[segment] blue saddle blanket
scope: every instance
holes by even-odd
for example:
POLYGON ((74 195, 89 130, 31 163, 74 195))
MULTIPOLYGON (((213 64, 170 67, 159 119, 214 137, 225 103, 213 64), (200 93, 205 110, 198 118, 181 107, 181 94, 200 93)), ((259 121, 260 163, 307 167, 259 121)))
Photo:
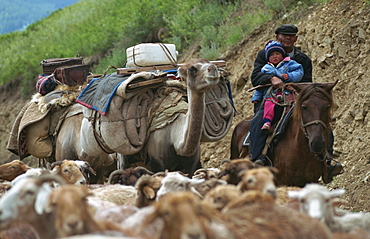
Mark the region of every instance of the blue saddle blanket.
POLYGON ((129 76, 118 75, 117 73, 112 73, 112 74, 104 76, 100 78, 94 78, 81 93, 76 100, 76 102, 90 109, 96 110, 102 115, 106 115, 109 109, 109 106, 115 93, 117 89, 129 76))

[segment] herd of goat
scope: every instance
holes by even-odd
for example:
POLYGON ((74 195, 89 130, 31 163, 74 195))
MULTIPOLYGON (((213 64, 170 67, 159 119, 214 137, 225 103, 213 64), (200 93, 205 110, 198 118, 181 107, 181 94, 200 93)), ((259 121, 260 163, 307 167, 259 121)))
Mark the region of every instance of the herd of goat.
POLYGON ((163 172, 153 173, 143 167, 138 167, 113 171, 105 184, 89 184, 89 175, 95 173, 87 162, 75 160, 65 160, 51 166, 52 169, 32 168, 17 160, 0 166, 0 238, 5 239, 15 239, 23 238, 32 239, 75 238, 113 238, 208 239, 239 239, 243 238, 257 239, 274 238, 283 239, 370 238, 370 212, 352 212, 339 208, 344 202, 339 198, 346 191, 342 189, 330 190, 319 184, 307 184, 304 188, 290 187, 276 187, 274 181, 275 168, 261 167, 246 158, 227 161, 222 165, 222 169, 210 168, 197 170, 192 178, 180 172, 163 172))

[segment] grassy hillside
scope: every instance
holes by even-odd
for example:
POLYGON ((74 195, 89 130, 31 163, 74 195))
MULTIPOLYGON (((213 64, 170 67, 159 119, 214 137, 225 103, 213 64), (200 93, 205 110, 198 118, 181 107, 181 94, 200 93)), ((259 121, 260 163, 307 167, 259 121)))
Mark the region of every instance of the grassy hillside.
POLYGON ((55 12, 46 18, 29 26, 26 31, 0 35, 0 87, 16 78, 21 80, 22 90, 22 95, 27 97, 34 92, 35 79, 41 71, 40 61, 49 58, 62 57, 83 56, 90 65, 93 73, 101 73, 110 65, 123 66, 126 60, 125 49, 133 45, 143 42, 156 42, 160 41, 175 44, 180 56, 187 51, 188 47, 197 42, 200 47, 199 56, 211 60, 217 59, 229 47, 234 45, 254 28, 273 18, 278 19, 282 22, 295 22, 301 10, 313 4, 326 2, 326 0, 253 0, 237 1, 215 0, 191 0, 187 1, 175 0, 133 0, 129 1, 113 0, 82 0, 71 6, 55 12))

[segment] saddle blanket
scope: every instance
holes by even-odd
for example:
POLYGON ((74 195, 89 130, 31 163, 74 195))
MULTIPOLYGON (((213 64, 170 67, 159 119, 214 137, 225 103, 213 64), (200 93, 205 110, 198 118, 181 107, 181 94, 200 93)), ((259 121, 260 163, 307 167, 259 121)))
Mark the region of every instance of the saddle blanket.
POLYGON ((117 89, 129 76, 124 76, 114 73, 100 78, 93 79, 81 93, 76 100, 76 102, 90 109, 96 110, 102 115, 106 115, 109 109, 109 106, 115 93, 117 89))

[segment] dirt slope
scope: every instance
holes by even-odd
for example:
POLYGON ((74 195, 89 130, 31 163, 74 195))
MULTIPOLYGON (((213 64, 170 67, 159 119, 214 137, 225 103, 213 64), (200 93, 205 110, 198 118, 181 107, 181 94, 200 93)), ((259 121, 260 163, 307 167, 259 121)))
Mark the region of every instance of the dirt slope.
MULTIPOLYGON (((369 36, 370 32, 370 6, 365 4, 360 0, 334 0, 320 8, 313 8, 302 14, 302 22, 296 24, 299 28, 298 46, 312 58, 314 69, 313 74, 315 82, 331 82, 339 79, 340 81, 333 91, 337 99, 338 108, 335 112, 336 121, 333 125, 335 140, 335 158, 345 166, 345 173, 339 176, 331 183, 326 186, 330 188, 343 188, 347 190, 343 198, 348 201, 347 209, 366 211, 370 211, 370 155, 370 135, 368 131, 370 124, 370 115, 367 115, 370 109, 370 81, 368 77, 370 73, 370 63, 367 58, 370 48, 369 36)), ((251 86, 249 77, 253 66, 254 57, 263 46, 267 40, 274 38, 274 29, 278 26, 271 22, 259 29, 255 30, 235 47, 221 57, 226 60, 228 65, 227 69, 232 74, 230 78, 233 86, 233 92, 238 114, 235 118, 234 125, 247 116, 251 115, 253 106, 250 102, 251 93, 246 92, 251 86)), ((12 155, 6 149, 6 143, 14 120, 24 104, 16 90, 18 85, 14 84, 0 88, 0 163, 9 160, 12 155)), ((229 145, 233 127, 227 136, 219 142, 202 144, 202 160, 205 167, 219 167, 222 159, 229 158, 229 145)))
MULTIPOLYGON (((370 32, 370 5, 364 5, 362 0, 334 0, 322 7, 314 10, 310 13, 302 17, 302 21, 297 24, 299 31, 299 36, 297 44, 302 50, 310 56, 313 61, 313 69, 314 82, 329 82, 341 80, 334 89, 338 107, 334 115, 337 119, 333 125, 335 140, 334 151, 335 158, 345 166, 345 173, 339 176, 331 183, 326 186, 330 188, 343 188, 347 190, 343 198, 348 201, 348 209, 370 211, 370 135, 369 131, 370 121, 370 102, 370 81, 368 77, 370 73, 370 63, 368 59, 370 44, 368 40, 370 32)), ((251 93, 245 91, 252 87, 249 78, 252 69, 255 56, 267 41, 274 38, 274 30, 278 26, 270 23, 263 28, 255 30, 251 35, 247 37, 236 47, 224 55, 228 65, 228 70, 232 73, 231 80, 233 84, 233 92, 238 114, 233 122, 234 126, 244 118, 252 114, 252 105, 250 101, 251 93)), ((202 149, 205 165, 209 167, 218 167, 220 159, 229 158, 229 146, 232 130, 221 142, 204 144, 202 149)))

